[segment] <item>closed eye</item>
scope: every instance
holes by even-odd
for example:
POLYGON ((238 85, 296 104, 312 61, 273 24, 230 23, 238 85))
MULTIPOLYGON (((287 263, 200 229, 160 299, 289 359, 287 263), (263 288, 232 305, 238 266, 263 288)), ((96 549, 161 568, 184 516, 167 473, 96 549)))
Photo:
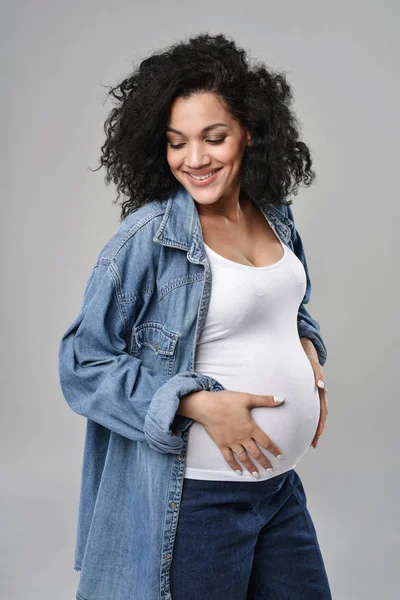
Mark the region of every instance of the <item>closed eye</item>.
MULTIPOLYGON (((222 139, 214 140, 205 140, 208 142, 214 145, 216 145, 220 144, 224 142, 226 138, 220 138, 222 139)), ((174 145, 171 143, 169 143, 169 147, 173 149, 179 149, 184 145, 183 143, 175 145, 174 145)))

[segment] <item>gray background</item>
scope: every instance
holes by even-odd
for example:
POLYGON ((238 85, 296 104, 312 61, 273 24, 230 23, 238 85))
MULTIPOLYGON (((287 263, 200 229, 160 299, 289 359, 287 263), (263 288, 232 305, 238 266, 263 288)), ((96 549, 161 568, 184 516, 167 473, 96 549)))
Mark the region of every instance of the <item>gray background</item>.
POLYGON ((115 84, 130 71, 132 61, 187 35, 206 31, 231 35, 254 56, 287 73, 295 94, 295 107, 303 124, 303 137, 313 150, 317 180, 294 199, 296 222, 304 243, 313 285, 310 313, 320 321, 329 354, 325 369, 329 393, 329 417, 317 450, 310 448, 297 469, 304 483, 335 600, 398 599, 399 520, 398 433, 399 290, 397 236, 399 227, 398 184, 399 90, 399 6, 397 2, 337 1, 174 2, 44 1, 1 2, 2 84, 1 168, 2 172, 2 310, 1 483, 1 595, 8 600, 73 600, 79 576, 72 568, 85 420, 71 411, 63 398, 58 384, 57 353, 61 335, 77 314, 87 279, 98 252, 118 226, 119 207, 113 204, 116 188, 104 186, 104 170, 93 174, 104 138, 103 122, 112 104, 105 104, 106 85, 115 84))

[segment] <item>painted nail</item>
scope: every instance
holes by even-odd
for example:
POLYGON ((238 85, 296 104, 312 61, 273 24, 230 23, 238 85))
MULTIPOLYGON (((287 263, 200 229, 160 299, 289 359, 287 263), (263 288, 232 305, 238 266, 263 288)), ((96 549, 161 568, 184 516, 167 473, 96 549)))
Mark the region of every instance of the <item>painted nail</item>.
POLYGON ((286 399, 282 396, 275 395, 277 396, 273 396, 273 398, 276 403, 280 403, 284 401, 286 399))
POLYGON ((317 385, 318 387, 323 389, 324 387, 325 389, 325 384, 323 380, 319 379, 317 383, 317 385))
POLYGON ((276 456, 276 458, 281 459, 285 458, 284 457, 284 455, 282 454, 280 454, 276 456))
POLYGON ((240 475, 242 475, 242 471, 240 470, 236 470, 236 473, 240 475))
POLYGON ((253 474, 252 475, 257 478, 259 478, 259 473, 256 471, 255 471, 251 473, 253 474))
POLYGON ((272 469, 274 468, 270 467, 266 469, 268 472, 272 472, 274 470, 272 469))

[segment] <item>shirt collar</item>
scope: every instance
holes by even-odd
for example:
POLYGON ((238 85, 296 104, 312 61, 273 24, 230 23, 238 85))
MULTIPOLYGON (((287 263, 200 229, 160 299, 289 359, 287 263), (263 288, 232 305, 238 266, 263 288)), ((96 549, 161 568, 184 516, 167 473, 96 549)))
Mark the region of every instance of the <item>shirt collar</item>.
MULTIPOLYGON (((188 258, 194 262, 202 262, 205 258, 205 251, 200 220, 194 199, 185 188, 180 188, 176 194, 168 199, 162 221, 153 239, 155 241, 164 245, 179 248, 188 252, 188 258)), ((291 235, 292 224, 289 218, 284 215, 280 208, 269 203, 259 208, 265 217, 278 236, 287 244, 289 242, 291 235)))

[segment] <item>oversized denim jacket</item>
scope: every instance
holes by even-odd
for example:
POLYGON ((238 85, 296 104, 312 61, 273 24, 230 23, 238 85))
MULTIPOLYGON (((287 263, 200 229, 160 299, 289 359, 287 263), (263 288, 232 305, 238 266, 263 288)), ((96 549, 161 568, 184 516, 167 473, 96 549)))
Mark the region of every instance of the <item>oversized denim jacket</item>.
MULTIPOLYGON (((183 188, 178 194, 161 203, 153 202, 128 215, 100 252, 87 282, 80 311, 61 339, 59 350, 59 376, 63 396, 73 410, 86 418, 86 434, 83 455, 74 567, 80 574, 76 598, 80 600, 171 600, 169 574, 180 507, 189 429, 193 419, 176 414, 181 396, 199 390, 217 391, 225 389, 221 383, 204 373, 193 371, 196 345, 206 317, 211 292, 211 271, 204 247, 200 222, 194 199, 183 188)), ((301 238, 296 229, 291 207, 268 205, 260 209, 279 238, 296 253, 306 270, 307 286, 297 319, 299 337, 308 336, 315 345, 321 365, 326 361, 327 353, 318 322, 311 317, 305 306, 310 300, 311 284, 301 238)))

